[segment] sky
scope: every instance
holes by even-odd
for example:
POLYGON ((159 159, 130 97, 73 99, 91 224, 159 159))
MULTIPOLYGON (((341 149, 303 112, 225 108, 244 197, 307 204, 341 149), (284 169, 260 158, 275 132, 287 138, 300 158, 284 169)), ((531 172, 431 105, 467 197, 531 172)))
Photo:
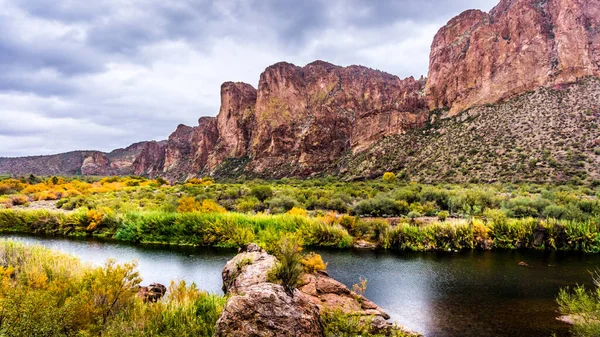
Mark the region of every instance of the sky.
POLYGON ((489 11, 498 0, 213 0, 0 0, 0 157, 10 157, 59 153, 74 150, 95 150, 108 151, 140 141, 166 139, 178 124, 196 125, 199 117, 217 115, 220 102, 220 85, 227 81, 248 82, 256 88, 261 72, 270 65, 283 60, 301 66, 316 60, 323 60, 342 66, 357 64, 384 71, 402 77, 427 75, 429 49, 435 33, 451 18, 465 10, 473 8, 489 11))

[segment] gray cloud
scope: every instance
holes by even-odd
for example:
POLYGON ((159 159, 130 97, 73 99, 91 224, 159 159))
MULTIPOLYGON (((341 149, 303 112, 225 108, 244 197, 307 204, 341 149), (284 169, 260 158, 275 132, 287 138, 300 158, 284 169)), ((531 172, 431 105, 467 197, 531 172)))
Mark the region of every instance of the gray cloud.
POLYGON ((269 65, 283 60, 302 65, 320 58, 340 65, 361 64, 403 77, 426 75, 430 43, 436 31, 453 16, 469 8, 491 9, 497 0, 467 1, 439 0, 303 0, 178 0, 172 1, 150 0, 0 0, 0 74, 0 157, 54 153, 79 149, 109 150, 143 140, 167 138, 179 123, 195 125, 198 117, 217 114, 220 84, 226 80, 244 81, 256 86, 260 73, 269 65))

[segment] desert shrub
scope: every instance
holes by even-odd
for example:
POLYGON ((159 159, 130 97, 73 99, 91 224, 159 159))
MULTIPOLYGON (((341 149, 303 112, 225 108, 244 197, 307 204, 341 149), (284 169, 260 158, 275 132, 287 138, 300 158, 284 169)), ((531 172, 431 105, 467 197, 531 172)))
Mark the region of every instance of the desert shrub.
POLYGON ((195 212, 199 210, 200 208, 200 203, 199 203, 192 197, 182 197, 178 202, 178 206, 177 211, 181 213, 191 212, 195 212))
POLYGON ((396 175, 394 173, 390 172, 385 172, 382 178, 383 182, 390 184, 396 183, 397 179, 396 175))
POLYGON ((561 289, 557 298, 557 302, 559 306, 560 313, 564 315, 568 315, 572 317, 575 323, 571 328, 573 336, 579 336, 583 337, 590 336, 600 336, 600 277, 597 271, 594 276, 594 284, 593 288, 588 290, 583 286, 578 286, 571 290, 569 287, 561 289))
POLYGON ((10 198, 10 200, 11 204, 14 206, 24 205, 28 203, 29 201, 27 197, 23 195, 17 195, 10 198))
POLYGON ((183 282, 170 284, 165 300, 149 305, 137 301, 132 309, 115 318, 103 332, 103 336, 116 337, 163 337, 196 336, 208 337, 214 335, 216 323, 222 312, 227 298, 220 296, 208 294, 198 290, 195 284, 188 286, 183 282))
POLYGON ((511 217, 523 218, 528 217, 537 217, 541 215, 543 211, 550 203, 549 201, 539 197, 538 198, 522 197, 518 197, 509 200, 503 205, 507 210, 508 215, 511 217))
POLYGON ((288 195, 280 195, 275 197, 270 200, 269 205, 270 209, 275 213, 283 213, 288 211, 295 207, 297 207, 298 203, 294 198, 288 195))
POLYGON ((261 202, 263 202, 273 196, 273 191, 271 187, 272 186, 264 185, 258 185, 252 187, 250 193, 250 195, 255 197, 261 202))
POLYGON ((303 257, 301 261, 300 261, 304 269, 304 272, 308 274, 313 274, 319 271, 326 271, 327 264, 323 261, 322 257, 318 254, 311 252, 303 257))
POLYGON ((280 240, 274 255, 278 258, 278 261, 274 267, 268 273, 268 281, 274 283, 281 284, 288 293, 292 293, 299 283, 304 271, 303 266, 301 262, 302 258, 301 251, 302 249, 300 245, 289 237, 285 236, 280 240))
POLYGON ((321 313, 321 317, 323 321, 325 330, 325 336, 354 337, 354 336, 371 337, 381 337, 385 336, 394 337, 410 337, 411 335, 394 326, 384 334, 378 334, 377 332, 373 331, 372 324, 374 317, 363 317, 355 315, 349 313, 345 313, 341 310, 331 311, 333 310, 326 310, 321 313))
POLYGON ((344 248, 351 247, 353 242, 353 239, 345 229, 338 225, 334 224, 327 224, 321 221, 312 221, 307 223, 305 227, 301 230, 306 241, 306 244, 312 246, 323 246, 344 248))
POLYGON ((438 220, 443 222, 446 221, 449 215, 449 212, 447 211, 439 211, 437 215, 438 220))
POLYGON ((303 209, 298 207, 293 207, 293 208, 289 210, 286 214, 294 216, 307 216, 307 214, 306 210, 303 209))
POLYGON ((357 203, 352 209, 352 213, 361 216, 372 216, 376 217, 393 216, 397 216, 402 214, 402 201, 398 202, 391 198, 381 196, 377 196, 376 198, 363 200, 357 203))
POLYGON ((255 197, 250 197, 243 199, 239 199, 236 206, 236 210, 239 212, 246 213, 248 212, 259 211, 258 206, 262 205, 259 200, 255 197))

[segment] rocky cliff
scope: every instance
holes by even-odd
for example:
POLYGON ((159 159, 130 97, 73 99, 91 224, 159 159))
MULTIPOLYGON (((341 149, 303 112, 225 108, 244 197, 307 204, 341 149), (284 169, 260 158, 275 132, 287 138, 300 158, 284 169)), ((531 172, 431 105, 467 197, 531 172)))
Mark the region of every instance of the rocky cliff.
POLYGON ((286 176, 291 175, 306 176, 325 171, 344 153, 362 151, 382 137, 405 132, 425 125, 429 115, 423 93, 425 80, 406 79, 402 80, 395 76, 361 66, 340 67, 326 62, 316 61, 304 67, 282 62, 269 67, 261 75, 258 90, 248 84, 227 82, 221 86, 221 108, 216 118, 202 117, 196 127, 179 126, 166 143, 163 156, 163 149, 151 143, 147 144, 148 148, 134 166, 136 174, 163 175, 173 179, 183 179, 194 176, 212 174, 220 170, 230 174, 226 164, 236 159, 245 165, 239 172, 268 176, 286 176))
POLYGON ((453 19, 436 34, 431 50, 429 76, 426 92, 430 109, 449 109, 450 117, 473 106, 496 102, 539 87, 574 82, 588 76, 600 76, 600 0, 503 0, 489 13, 473 10, 467 11, 453 19))
POLYGON ((586 144, 599 137, 596 116, 600 108, 597 79, 600 75, 600 0, 503 0, 489 13, 471 9, 452 19, 436 34, 431 49, 428 79, 401 78, 361 66, 342 67, 318 60, 303 67, 284 62, 270 66, 261 74, 257 89, 248 84, 228 82, 221 86, 221 107, 216 117, 203 117, 195 127, 180 125, 167 141, 142 143, 115 155, 96 152, 78 152, 49 157, 0 159, 0 173, 27 174, 138 174, 180 180, 202 175, 259 177, 310 176, 322 174, 341 174, 348 178, 362 178, 380 174, 382 170, 402 169, 424 179, 464 180, 527 179, 537 181, 600 178, 600 166, 594 165, 600 152, 600 143, 586 147, 574 145, 575 150, 565 150, 564 143, 586 144), (548 167, 540 164, 538 152, 525 156, 529 149, 537 149, 553 158, 548 167), (467 132, 458 131, 464 124, 464 116, 479 123, 467 126, 467 132), (458 159, 462 163, 471 160, 474 164, 464 168, 454 162, 458 159), (435 166, 422 164, 433 160, 425 154, 435 156, 435 166), (508 154, 516 150, 522 147, 521 154, 508 154), (534 170, 522 169, 535 166, 534 170))

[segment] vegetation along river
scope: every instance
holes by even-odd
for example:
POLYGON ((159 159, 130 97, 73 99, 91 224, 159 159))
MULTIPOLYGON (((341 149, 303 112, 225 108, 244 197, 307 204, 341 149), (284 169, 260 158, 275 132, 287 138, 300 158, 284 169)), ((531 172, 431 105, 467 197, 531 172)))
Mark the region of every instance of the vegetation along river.
MULTIPOLYGON (((388 311, 394 320, 429 337, 464 336, 512 336, 549 337, 554 331, 557 336, 568 336, 567 326, 555 319, 557 307, 555 298, 560 288, 577 284, 592 285, 591 273, 600 265, 600 255, 576 253, 525 251, 506 251, 447 253, 419 253, 316 249, 326 262, 331 276, 350 286, 365 277, 369 282, 365 295, 388 311), (521 261, 526 262, 530 267, 518 266, 521 261)), ((122 262, 138 259, 140 273, 146 283, 157 282, 168 284, 172 279, 194 282, 202 289, 215 293, 221 293, 221 271, 226 262, 235 255, 236 251, 210 248, 186 248, 135 246, 92 240, 78 240, 16 235, 1 236, 31 244, 39 244, 71 254, 91 263, 100 264, 110 257, 122 262)))

